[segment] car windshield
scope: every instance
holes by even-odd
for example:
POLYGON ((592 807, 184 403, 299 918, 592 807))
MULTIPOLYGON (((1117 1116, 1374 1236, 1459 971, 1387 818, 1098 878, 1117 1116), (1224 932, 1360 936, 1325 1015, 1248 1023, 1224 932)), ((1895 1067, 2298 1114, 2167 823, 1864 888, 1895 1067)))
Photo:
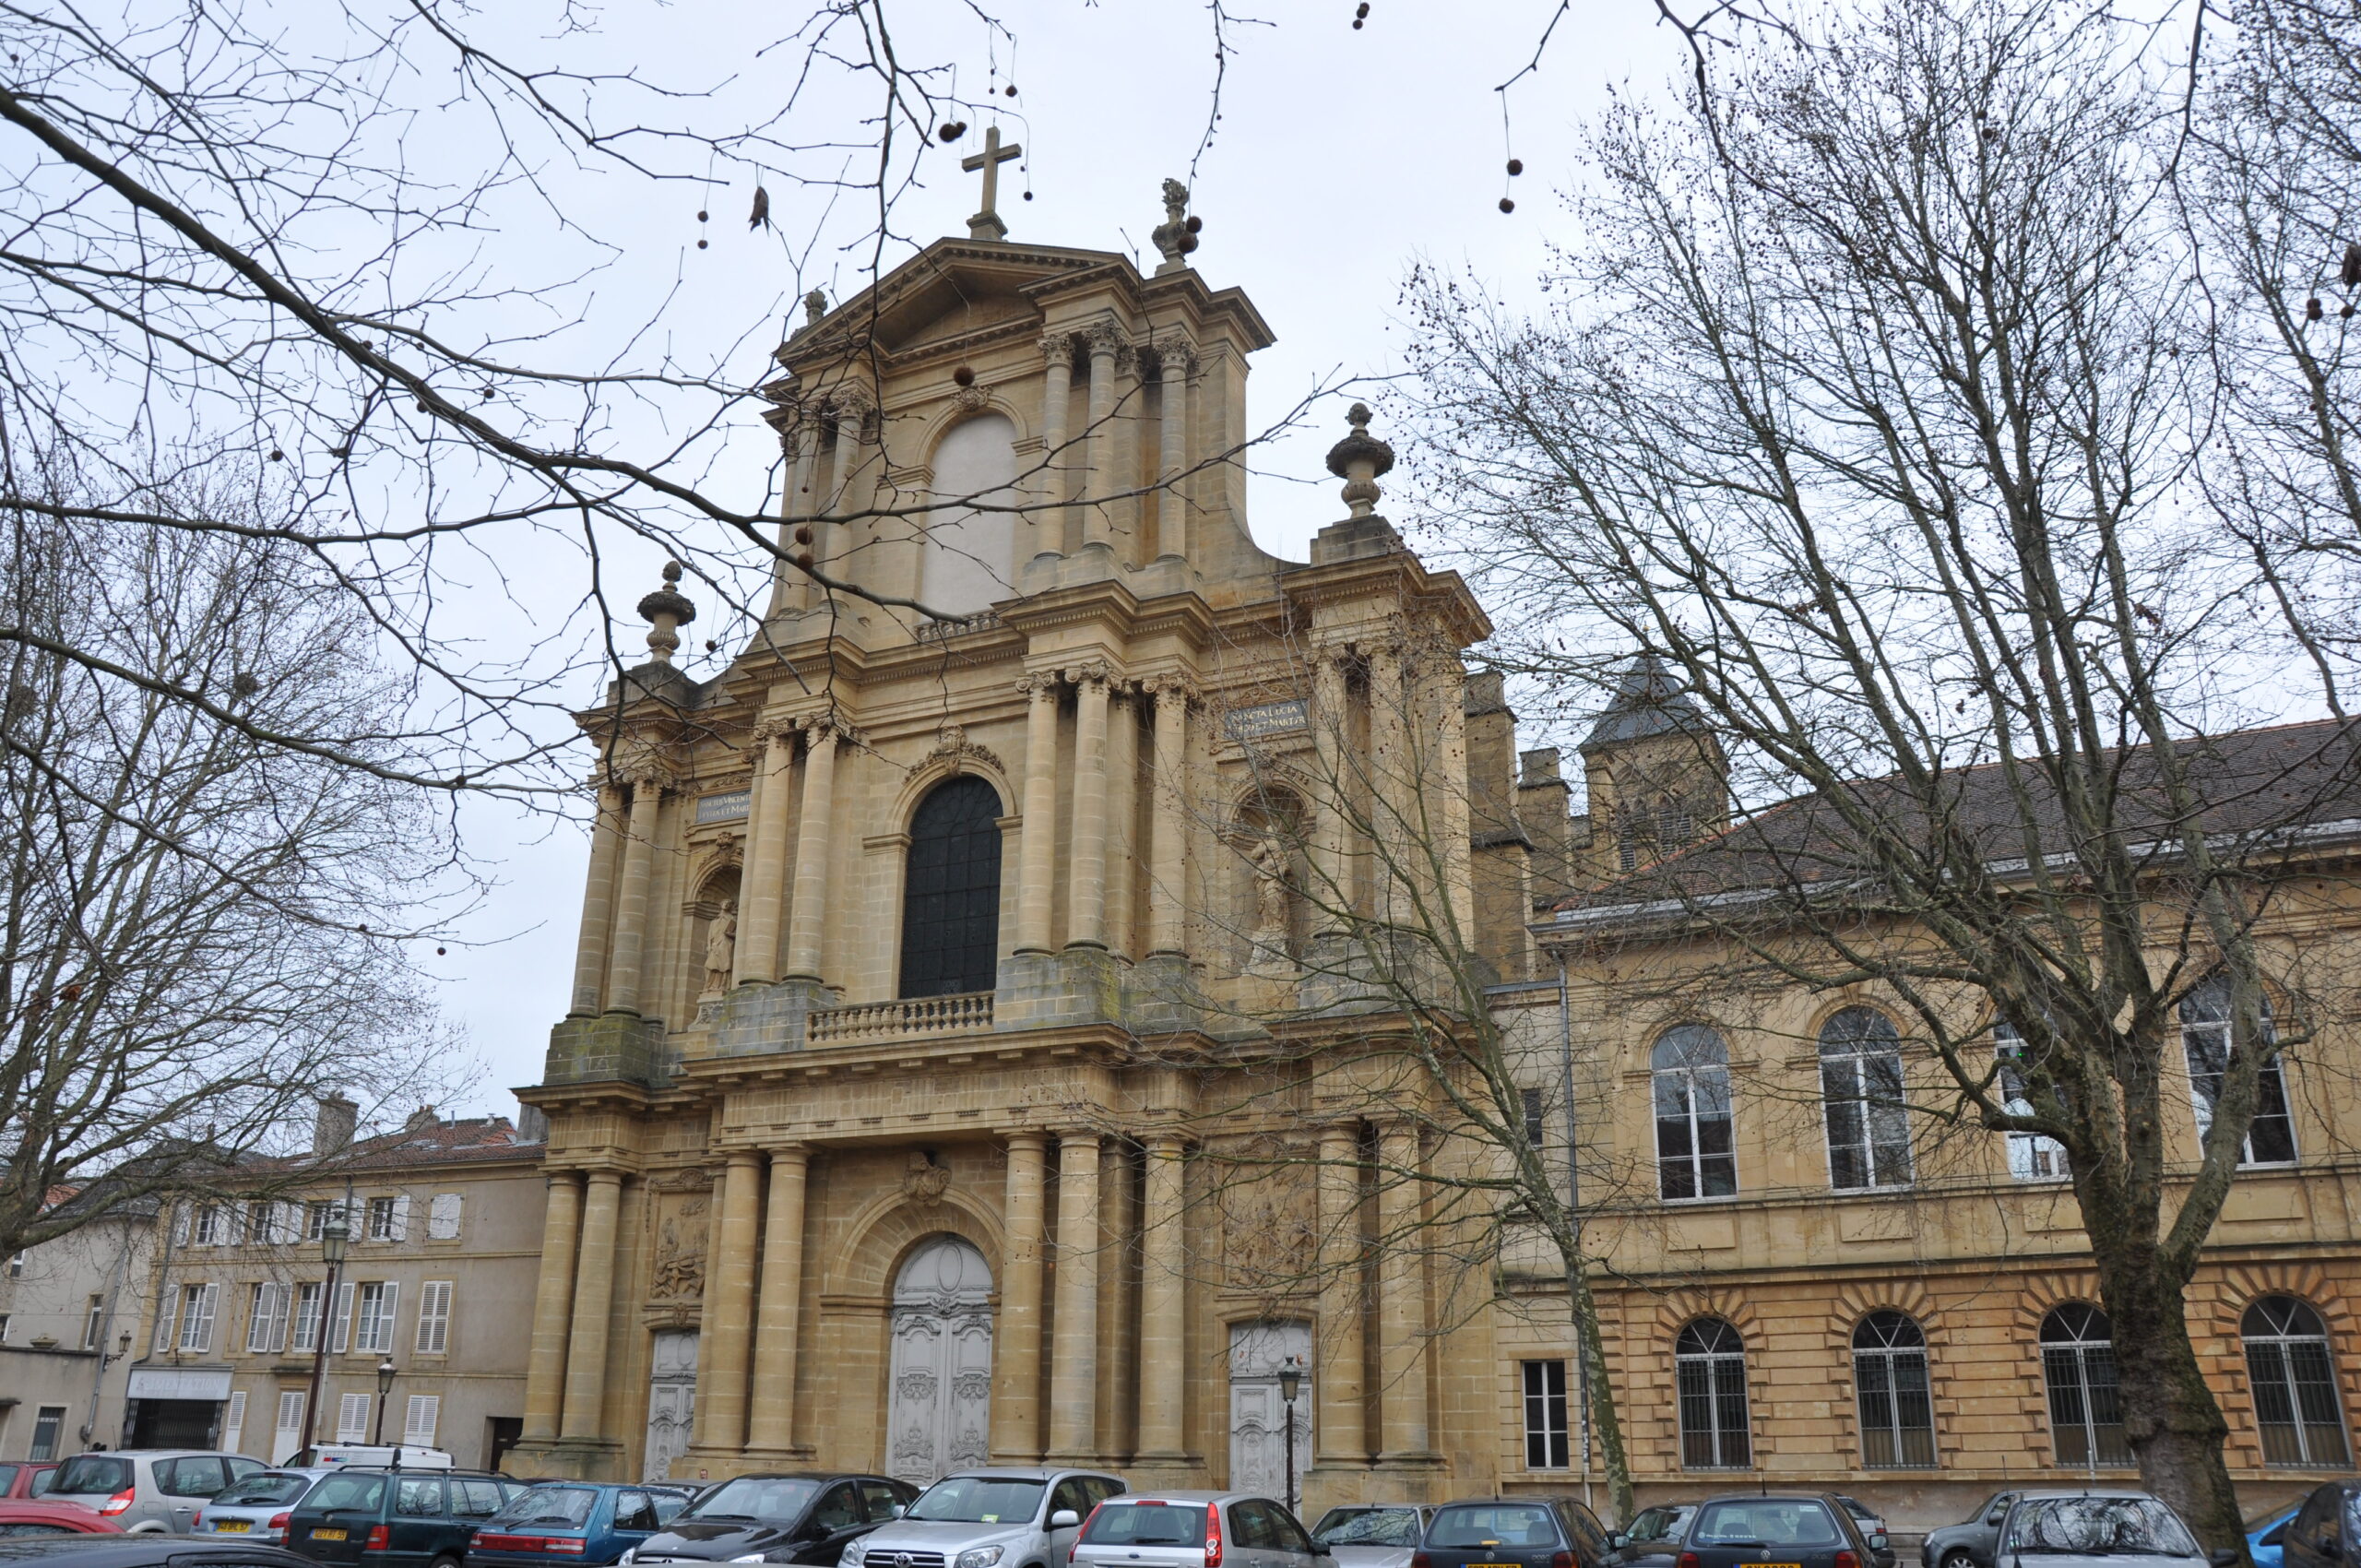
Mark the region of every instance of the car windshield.
POLYGON ((714 1520, 735 1519, 786 1524, 800 1516, 818 1489, 819 1483, 803 1478, 739 1478, 722 1484, 686 1511, 682 1517, 714 1520))
POLYGON ((1312 1533, 1315 1542, 1326 1545, 1374 1545, 1401 1548, 1416 1548, 1420 1537, 1420 1523, 1417 1510, 1406 1508, 1334 1508, 1323 1516, 1312 1533))
POLYGON ((1430 1530, 1427 1545, 1447 1549, 1480 1546, 1557 1546, 1557 1531, 1549 1510, 1539 1506, 1507 1504, 1450 1506, 1439 1511, 1430 1530))
POLYGON ((2003 1551, 2014 1553, 2067 1553, 2078 1555, 2134 1555, 2199 1557, 2198 1545, 2175 1514, 2165 1503, 2151 1498, 2103 1497, 2039 1498, 2021 1503, 2010 1517, 2003 1551))
POLYGON ((553 1526, 576 1528, 587 1525, 599 1499, 597 1491, 584 1487, 537 1486, 514 1498, 490 1518, 484 1527, 492 1529, 519 1525, 553 1526))
POLYGON ((1031 1520, 1038 1506, 1047 1483, 1041 1481, 953 1475, 939 1481, 923 1492, 906 1511, 904 1517, 911 1520, 979 1523, 1011 1523, 1031 1520))
POLYGON ((1767 1547, 1823 1547, 1843 1545, 1846 1538, 1825 1506, 1816 1501, 1762 1499, 1704 1504, 1691 1540, 1695 1546, 1758 1542, 1767 1547))
POLYGON ((303 1476, 265 1471, 257 1473, 233 1482, 212 1500, 219 1504, 260 1506, 290 1503, 303 1496, 311 1484, 311 1479, 303 1476))
POLYGON ((131 1461, 114 1455, 91 1454, 72 1456, 64 1462, 56 1473, 51 1491, 65 1494, 112 1493, 130 1488, 133 1483, 131 1461))
POLYGON ((1119 1499, 1106 1502, 1092 1515, 1078 1542, 1107 1545, 1196 1546, 1204 1537, 1204 1510, 1203 1506, 1132 1502, 1119 1499))
POLYGON ((308 1511, 351 1510, 375 1511, 380 1505, 384 1490, 384 1477, 344 1473, 325 1477, 316 1489, 305 1498, 305 1505, 308 1511))
POLYGON ((1675 1538, 1691 1510, 1686 1507, 1655 1507, 1644 1510, 1635 1517, 1626 1534, 1627 1539, 1635 1542, 1667 1541, 1675 1538))

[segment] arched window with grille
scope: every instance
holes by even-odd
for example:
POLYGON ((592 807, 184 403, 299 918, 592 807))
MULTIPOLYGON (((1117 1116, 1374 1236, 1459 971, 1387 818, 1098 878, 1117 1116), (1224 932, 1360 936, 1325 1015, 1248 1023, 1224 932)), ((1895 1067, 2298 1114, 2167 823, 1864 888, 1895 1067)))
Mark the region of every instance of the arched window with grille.
MULTIPOLYGON (((2227 1069, 2231 1047, 2232 990, 2228 976, 2217 975, 2195 987, 2179 1006, 2181 1030, 2200 1137, 2208 1134, 2227 1069)), ((2288 1164, 2296 1160, 2296 1141, 2281 1063, 2276 1056, 2263 1064, 2259 1075, 2256 1108, 2241 1154, 2241 1165, 2288 1164)), ((2267 998, 2260 1016, 2265 1044, 2272 1038, 2267 998)))
POLYGON ((1873 1009, 1857 1006, 1839 1010, 1822 1028, 1818 1040, 1831 1181, 1839 1191, 1908 1186, 1913 1176, 1900 1042, 1892 1023, 1873 1009))
POLYGON ((1880 1311, 1863 1319, 1853 1335, 1854 1370, 1866 1468, 1928 1468, 1936 1465, 1927 1350, 1923 1332, 1911 1318, 1898 1311, 1880 1311))
POLYGON ((1694 1024, 1674 1027, 1657 1039, 1651 1055, 1660 1194, 1666 1200, 1730 1195, 1736 1192, 1730 1090, 1726 1048, 1715 1030, 1694 1024))
POLYGON ((1743 1341, 1734 1325, 1719 1318, 1701 1318, 1681 1328, 1676 1341, 1676 1373, 1683 1467, 1687 1469, 1744 1469, 1750 1466, 1750 1433, 1743 1341))
POLYGON ((2133 1461, 2123 1426, 2117 1366, 2112 1348, 2110 1323, 2106 1313, 2088 1304, 2076 1302, 2059 1305, 2045 1317, 2038 1334, 2057 1461, 2061 1467, 2129 1467, 2133 1461))
POLYGON ((925 797, 912 818, 907 858, 899 994, 910 998, 990 990, 995 985, 1001 889, 1002 835, 996 822, 1003 806, 996 790, 983 778, 969 775, 947 780, 925 797))
POLYGON ((2335 1370, 2325 1324, 2313 1308, 2294 1297, 2276 1295, 2257 1299, 2243 1314, 2241 1331, 2266 1464, 2310 1468, 2346 1467, 2352 1461, 2335 1379, 2335 1370))

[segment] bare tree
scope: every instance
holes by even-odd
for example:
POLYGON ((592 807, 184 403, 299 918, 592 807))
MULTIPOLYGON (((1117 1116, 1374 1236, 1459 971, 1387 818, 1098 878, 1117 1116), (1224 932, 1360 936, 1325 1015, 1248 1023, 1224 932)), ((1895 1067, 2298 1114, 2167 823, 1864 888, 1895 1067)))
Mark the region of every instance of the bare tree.
POLYGON ((456 1075, 417 977, 401 956, 408 920, 449 869, 447 838, 409 791, 383 778, 255 738, 293 733, 364 759, 390 751, 403 689, 374 665, 374 629, 300 552, 255 538, 269 512, 225 473, 210 495, 182 489, 157 504, 222 529, 95 534, 48 511, 11 510, 0 549, 6 615, 31 635, 7 646, 0 730, 0 796, 12 826, 0 894, 0 1255, 53 1238, 121 1204, 236 1182, 248 1156, 282 1154, 325 1093, 397 1099, 456 1075), (185 693, 237 720, 219 724, 175 695, 185 693))
POLYGON ((2222 1450, 2225 1427, 2191 1348, 2181 1298, 2238 1169, 2271 1063, 2315 1021, 2316 993, 2286 946, 2259 929, 2288 887, 2288 831, 2348 811, 2355 758, 2341 725, 2247 747, 2208 739, 2319 690, 2319 675, 2251 550, 2206 511, 2189 460, 2218 410, 2174 185, 2182 103, 2142 66, 2147 39, 2093 6, 1882 6, 1762 55, 1714 101, 1605 119, 1549 320, 1518 322, 1451 278, 1421 278, 1425 410, 1446 505, 1509 625, 1501 655, 1560 689, 1604 674, 1587 648, 1657 649, 1730 749, 1742 814, 1714 853, 1678 854, 1617 894, 1720 942, 1768 984, 1879 987, 1906 1008, 1950 1088, 1942 1115, 2054 1140, 2066 1150, 2123 1372, 2124 1423, 2143 1475, 2216 1549, 2243 1547, 2222 1450), (2181 1081, 2180 1009, 2218 999, 2223 1017, 2201 1160, 2168 1157, 2166 1085, 2181 1081), (1988 1029, 1995 1016, 2015 1030, 2022 1093, 2002 1081, 1988 1029))

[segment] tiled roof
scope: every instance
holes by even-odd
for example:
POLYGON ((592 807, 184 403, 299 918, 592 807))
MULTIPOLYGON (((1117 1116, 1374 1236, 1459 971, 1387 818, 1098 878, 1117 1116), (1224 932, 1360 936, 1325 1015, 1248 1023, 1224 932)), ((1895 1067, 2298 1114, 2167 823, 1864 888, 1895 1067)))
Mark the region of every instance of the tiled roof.
POLYGON ((1608 706, 1579 747, 1582 751, 1666 734, 1702 734, 1707 731, 1706 721, 1690 695, 1655 653, 1641 653, 1626 668, 1608 706))

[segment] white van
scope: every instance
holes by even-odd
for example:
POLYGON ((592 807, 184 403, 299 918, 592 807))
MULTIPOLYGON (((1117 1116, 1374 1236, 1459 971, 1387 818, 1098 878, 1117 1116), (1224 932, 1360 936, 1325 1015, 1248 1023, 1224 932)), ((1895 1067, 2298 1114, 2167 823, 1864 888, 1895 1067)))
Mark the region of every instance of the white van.
POLYGON ((319 1467, 329 1468, 350 1466, 416 1469, 451 1470, 456 1466, 452 1455, 445 1451, 418 1446, 366 1444, 331 1444, 307 1448, 290 1457, 280 1468, 319 1467))

